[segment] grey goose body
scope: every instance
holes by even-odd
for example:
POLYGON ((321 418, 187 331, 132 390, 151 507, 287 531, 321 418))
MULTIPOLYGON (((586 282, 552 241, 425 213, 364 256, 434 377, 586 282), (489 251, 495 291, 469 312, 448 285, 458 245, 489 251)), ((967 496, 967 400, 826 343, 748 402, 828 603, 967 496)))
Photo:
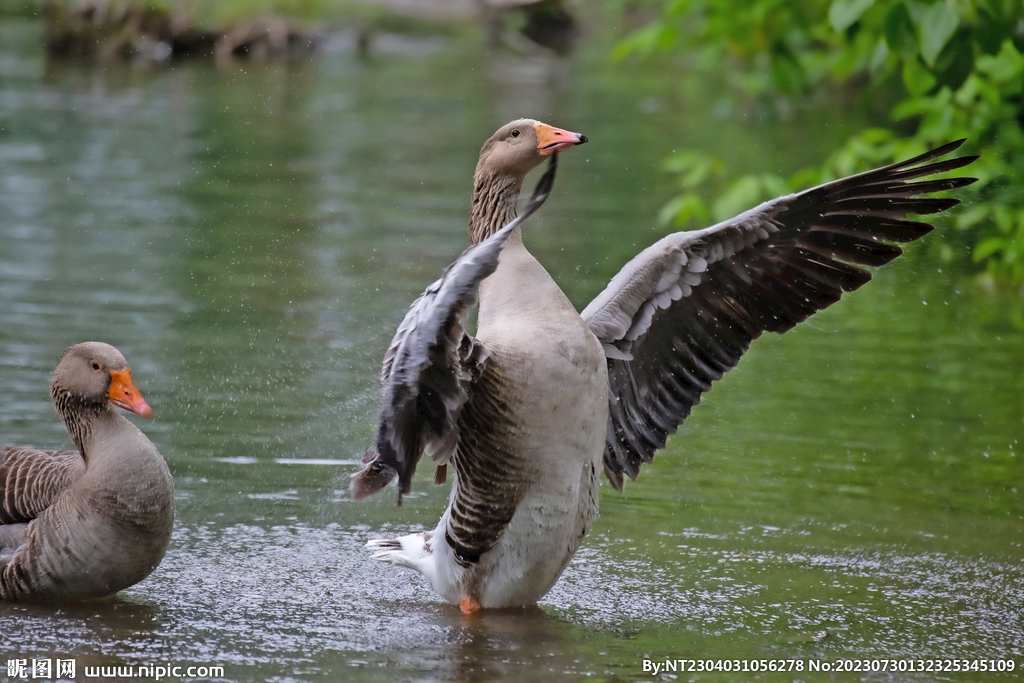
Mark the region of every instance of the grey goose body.
POLYGON ((632 259, 580 315, 523 244, 520 224, 511 225, 524 175, 543 160, 561 150, 587 141, 585 137, 525 118, 502 127, 483 146, 476 170, 469 232, 473 245, 414 303, 386 353, 382 377, 384 397, 376 447, 365 455, 366 467, 353 477, 352 494, 362 500, 397 478, 398 500, 409 491, 415 466, 425 452, 437 464, 436 482, 443 481, 450 466, 455 471, 450 503, 435 530, 369 542, 376 559, 419 570, 438 594, 467 611, 535 603, 553 586, 584 538, 598 510, 598 468, 620 492, 626 475, 634 480, 716 380, 735 365, 753 340, 766 331, 782 333, 871 279, 869 267, 884 265, 903 252, 896 243, 915 241, 933 227, 907 218, 908 214, 933 214, 955 205, 959 200, 926 195, 971 184, 972 178, 911 181, 966 166, 976 157, 939 160, 963 142, 950 143, 912 159, 770 201, 714 227, 668 235, 632 259), (478 334, 471 336, 461 327, 464 314, 479 300, 478 334), (452 297, 432 296, 445 287, 452 297))

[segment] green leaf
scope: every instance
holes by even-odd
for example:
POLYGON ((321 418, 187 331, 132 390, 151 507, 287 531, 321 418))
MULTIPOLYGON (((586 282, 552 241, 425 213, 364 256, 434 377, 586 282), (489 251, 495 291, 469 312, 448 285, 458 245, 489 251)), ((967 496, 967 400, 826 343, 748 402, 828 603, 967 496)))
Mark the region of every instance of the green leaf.
POLYGON ((989 219, 991 213, 991 209, 988 205, 982 204, 969 207, 957 214, 957 226, 962 229, 967 229, 979 224, 989 219))
POLYGON ((981 261, 1000 251, 1004 250, 1007 244, 1005 239, 998 237, 993 237, 982 240, 973 250, 972 259, 976 262, 981 261))
POLYGON ((703 184, 710 176, 712 169, 711 164, 701 164, 693 166, 686 172, 682 176, 680 180, 681 186, 685 189, 692 190, 697 188, 703 184))
POLYGON ((612 55, 613 60, 620 61, 634 55, 638 55, 643 58, 649 57, 657 52, 667 50, 673 46, 678 38, 678 32, 674 27, 661 22, 655 22, 634 32, 618 43, 613 50, 612 55))
POLYGON ((804 84, 804 73, 795 56, 784 43, 778 42, 773 45, 773 52, 771 64, 772 81, 777 89, 783 92, 794 94, 800 92, 804 84))
POLYGON ((1009 82, 1015 79, 1019 80, 1024 69, 1024 57, 1016 48, 1011 40, 1007 39, 1001 46, 999 53, 993 56, 985 54, 977 59, 977 69, 991 77, 994 82, 999 83, 1009 82))
POLYGON ((999 206, 994 213, 996 226, 999 232, 1008 235, 1012 233, 1016 217, 1015 213, 1011 207, 1003 206, 999 206))
POLYGON ((890 52, 887 42, 883 39, 879 39, 871 57, 869 65, 869 70, 872 74, 876 74, 884 68, 889 57, 890 52))
POLYGON ((902 75, 904 83, 908 91, 915 96, 922 96, 932 89, 936 83, 936 79, 934 75, 925 68, 917 58, 907 60, 904 64, 902 75))
POLYGON ((691 0, 670 0, 665 7, 665 12, 666 16, 678 17, 683 16, 688 12, 692 11, 692 4, 691 0))
POLYGON ((858 20, 866 10, 874 4, 874 0, 835 0, 829 8, 828 16, 831 27, 838 33, 844 32, 858 20))
POLYGON ((788 189, 777 196, 792 193, 793 188, 807 188, 815 186, 834 179, 831 174, 825 175, 820 168, 807 168, 797 172, 790 177, 787 184, 788 189))
POLYGON ((904 3, 897 3, 890 10, 884 20, 884 31, 885 39, 891 51, 906 59, 916 57, 917 49, 913 26, 908 12, 904 3))
POLYGON ((890 113, 892 120, 899 121, 925 114, 935 109, 935 103, 932 98, 926 97, 911 97, 897 104, 890 113))
POLYGON ((919 2, 908 0, 906 4, 913 22, 917 31, 920 48, 920 53, 926 65, 930 68, 934 67, 939 54, 956 31, 960 24, 960 17, 946 0, 940 0, 929 6, 919 2))
POLYGON ((685 193, 674 198, 665 205, 659 214, 658 221, 662 226, 673 225, 684 225, 692 220, 707 224, 709 217, 709 211, 705 202, 696 193, 685 193))
POLYGON ((794 190, 786 180, 780 176, 773 174, 766 174, 761 177, 763 197, 768 198, 783 196, 792 193, 794 190))
POLYGON ((968 77, 960 88, 954 93, 954 100, 959 106, 965 107, 976 100, 982 87, 981 79, 976 75, 973 74, 968 77))
POLYGON ((759 204, 762 200, 762 183, 758 175, 748 174, 741 177, 729 187, 723 195, 714 203, 712 212, 715 220, 720 221, 733 217, 759 204))

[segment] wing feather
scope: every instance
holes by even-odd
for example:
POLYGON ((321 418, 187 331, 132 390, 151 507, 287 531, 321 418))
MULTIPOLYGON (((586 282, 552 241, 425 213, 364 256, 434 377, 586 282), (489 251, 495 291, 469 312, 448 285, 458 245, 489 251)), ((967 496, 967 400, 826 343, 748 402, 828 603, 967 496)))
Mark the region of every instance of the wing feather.
POLYGON ((49 507, 62 492, 71 486, 76 477, 84 470, 84 462, 79 452, 71 450, 39 450, 22 447, 7 447, 0 450, 0 525, 29 522, 49 507))
POLYGON ((477 303, 479 283, 495 271, 501 250, 508 236, 543 204, 550 193, 557 165, 557 154, 552 154, 548 165, 523 213, 486 240, 465 250, 411 306, 386 353, 382 369, 383 401, 376 446, 364 455, 365 467, 353 476, 350 493, 358 500, 365 499, 398 477, 398 502, 408 492, 417 463, 425 451, 440 466, 446 466, 458 442, 458 419, 487 360, 487 349, 464 330, 462 323, 467 312, 477 303))
POLYGON ((766 331, 782 333, 871 280, 867 267, 884 266, 904 252, 895 244, 916 240, 934 229, 930 224, 906 219, 908 214, 928 215, 947 210, 960 200, 925 196, 970 185, 975 178, 914 180, 961 168, 978 157, 939 158, 960 147, 961 139, 907 160, 764 203, 732 219, 703 230, 678 233, 663 238, 630 261, 581 314, 607 351, 610 383, 610 412, 604 461, 606 476, 621 491, 624 473, 635 480, 642 464, 650 462, 710 387, 738 362, 753 340, 766 331))

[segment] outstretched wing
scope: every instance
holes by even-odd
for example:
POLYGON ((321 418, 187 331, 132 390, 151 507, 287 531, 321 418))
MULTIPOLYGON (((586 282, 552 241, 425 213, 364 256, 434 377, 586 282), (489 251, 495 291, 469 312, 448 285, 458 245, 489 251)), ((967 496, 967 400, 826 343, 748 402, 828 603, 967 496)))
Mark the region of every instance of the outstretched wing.
POLYGON ((782 333, 871 280, 871 273, 861 266, 882 266, 903 253, 896 244, 916 240, 933 229, 931 224, 907 220, 907 214, 933 214, 949 208, 960 200, 921 196, 969 185, 973 177, 907 182, 965 166, 978 157, 933 161, 960 147, 962 140, 942 146, 915 158, 770 201, 725 222, 706 229, 669 235, 639 254, 614 277, 607 288, 583 311, 582 317, 607 349, 610 381, 610 414, 604 459, 606 476, 621 492, 624 473, 636 480, 642 463, 649 463, 714 382, 735 366, 752 341, 766 331, 782 333))
POLYGON ((23 447, 0 448, 0 525, 29 522, 51 505, 58 496, 72 484, 74 480, 84 469, 84 461, 78 451, 37 450, 23 447))
POLYGON ((477 303, 479 283, 495 271, 502 246, 512 231, 537 210, 547 198, 553 185, 558 153, 552 155, 547 169, 539 181, 523 213, 486 240, 465 250, 411 306, 385 355, 382 373, 384 400, 378 430, 377 445, 364 456, 365 468, 353 476, 350 493, 359 501, 377 492, 398 476, 398 502, 410 489, 411 477, 424 450, 441 466, 448 462, 458 440, 457 422, 472 385, 487 357, 486 348, 465 332, 462 323, 466 312, 477 303))

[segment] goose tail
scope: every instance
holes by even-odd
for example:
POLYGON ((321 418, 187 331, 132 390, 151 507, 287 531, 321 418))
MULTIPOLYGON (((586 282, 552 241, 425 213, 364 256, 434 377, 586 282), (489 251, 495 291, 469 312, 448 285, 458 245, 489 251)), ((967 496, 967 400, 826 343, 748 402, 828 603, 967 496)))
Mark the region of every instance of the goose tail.
POLYGON ((421 532, 397 538, 372 540, 367 543, 367 548, 374 551, 373 559, 416 570, 429 575, 426 566, 432 559, 432 552, 429 533, 421 532))

